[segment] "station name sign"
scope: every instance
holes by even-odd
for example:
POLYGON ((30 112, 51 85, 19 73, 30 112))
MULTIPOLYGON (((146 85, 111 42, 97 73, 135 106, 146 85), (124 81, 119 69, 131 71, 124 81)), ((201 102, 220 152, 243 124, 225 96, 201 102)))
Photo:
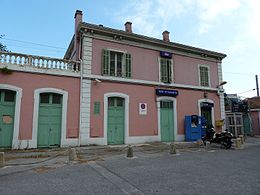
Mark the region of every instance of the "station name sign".
POLYGON ((160 89, 156 89, 156 95, 159 96, 169 96, 176 97, 178 95, 178 91, 176 90, 172 90, 160 89))
POLYGON ((163 57, 171 59, 172 57, 172 53, 164 51, 160 51, 160 56, 163 57))

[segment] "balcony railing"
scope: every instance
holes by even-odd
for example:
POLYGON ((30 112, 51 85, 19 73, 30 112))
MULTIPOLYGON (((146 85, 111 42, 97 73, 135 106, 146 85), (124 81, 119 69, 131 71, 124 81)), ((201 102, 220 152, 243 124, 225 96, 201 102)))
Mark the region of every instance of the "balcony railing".
POLYGON ((41 56, 29 55, 17 53, 7 52, 0 51, 0 65, 7 65, 5 66, 11 65, 15 65, 24 67, 28 66, 29 67, 33 67, 43 69, 51 69, 76 72, 80 71, 80 63, 76 61, 65 60, 63 59, 53 58, 41 56))

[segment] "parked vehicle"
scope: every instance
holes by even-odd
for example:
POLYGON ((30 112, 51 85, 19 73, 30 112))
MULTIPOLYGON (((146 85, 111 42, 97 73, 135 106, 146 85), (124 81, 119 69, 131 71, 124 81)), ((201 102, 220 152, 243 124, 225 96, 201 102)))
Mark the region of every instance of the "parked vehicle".
POLYGON ((207 141, 211 143, 215 143, 223 145, 226 149, 230 149, 233 143, 232 140, 232 138, 234 138, 233 134, 226 129, 226 130, 220 133, 216 133, 213 126, 211 125, 206 129, 206 133, 205 136, 202 137, 202 140, 205 146, 207 141))

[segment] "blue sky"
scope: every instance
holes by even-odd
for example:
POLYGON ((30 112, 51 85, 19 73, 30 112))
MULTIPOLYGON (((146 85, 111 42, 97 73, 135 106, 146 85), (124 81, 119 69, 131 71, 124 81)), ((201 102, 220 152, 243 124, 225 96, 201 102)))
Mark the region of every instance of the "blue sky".
POLYGON ((100 24, 113 28, 120 29, 124 29, 124 23, 130 20, 133 24, 133 32, 157 38, 161 38, 161 33, 165 30, 169 30, 171 41, 220 52, 227 54, 227 56, 223 61, 223 72, 224 80, 228 82, 224 87, 227 93, 238 93, 243 97, 250 97, 256 95, 256 91, 252 91, 255 87, 255 75, 260 73, 260 27, 259 23, 260 19, 260 1, 256 0, 163 0, 97 0, 93 1, 81 0, 1 0, 0 4, 1 8, 0 16, 1 20, 0 33, 6 36, 1 40, 11 51, 16 52, 62 58, 70 41, 74 31, 74 14, 76 9, 82 10, 84 15, 84 21, 89 23, 100 24), (242 93, 246 91, 250 92, 242 93))

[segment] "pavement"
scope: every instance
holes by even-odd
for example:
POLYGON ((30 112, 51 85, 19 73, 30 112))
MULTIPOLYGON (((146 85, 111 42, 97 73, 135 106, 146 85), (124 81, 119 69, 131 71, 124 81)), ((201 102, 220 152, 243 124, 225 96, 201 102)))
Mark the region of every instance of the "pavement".
MULTIPOLYGON (((213 149, 216 150, 225 149, 218 144, 212 144, 205 147, 202 142, 178 142, 170 143, 154 142, 141 144, 125 145, 94 146, 89 146, 77 147, 73 148, 73 151, 76 152, 75 156, 71 159, 71 153, 70 155, 71 148, 55 148, 35 149, 13 150, 0 150, 0 152, 4 152, 5 162, 5 167, 0 168, 0 175, 5 174, 10 174, 10 173, 28 169, 28 168, 32 168, 41 167, 41 169, 50 169, 65 165, 65 164, 86 163, 93 161, 98 161, 108 157, 125 154, 127 156, 130 152, 134 153, 137 152, 145 154, 152 154, 159 153, 167 151, 170 153, 178 155, 179 152, 198 151, 209 150, 213 149)), ((245 142, 240 149, 256 145, 260 145, 260 137, 247 137, 245 142)), ((233 144, 231 149, 236 149, 233 144)))

